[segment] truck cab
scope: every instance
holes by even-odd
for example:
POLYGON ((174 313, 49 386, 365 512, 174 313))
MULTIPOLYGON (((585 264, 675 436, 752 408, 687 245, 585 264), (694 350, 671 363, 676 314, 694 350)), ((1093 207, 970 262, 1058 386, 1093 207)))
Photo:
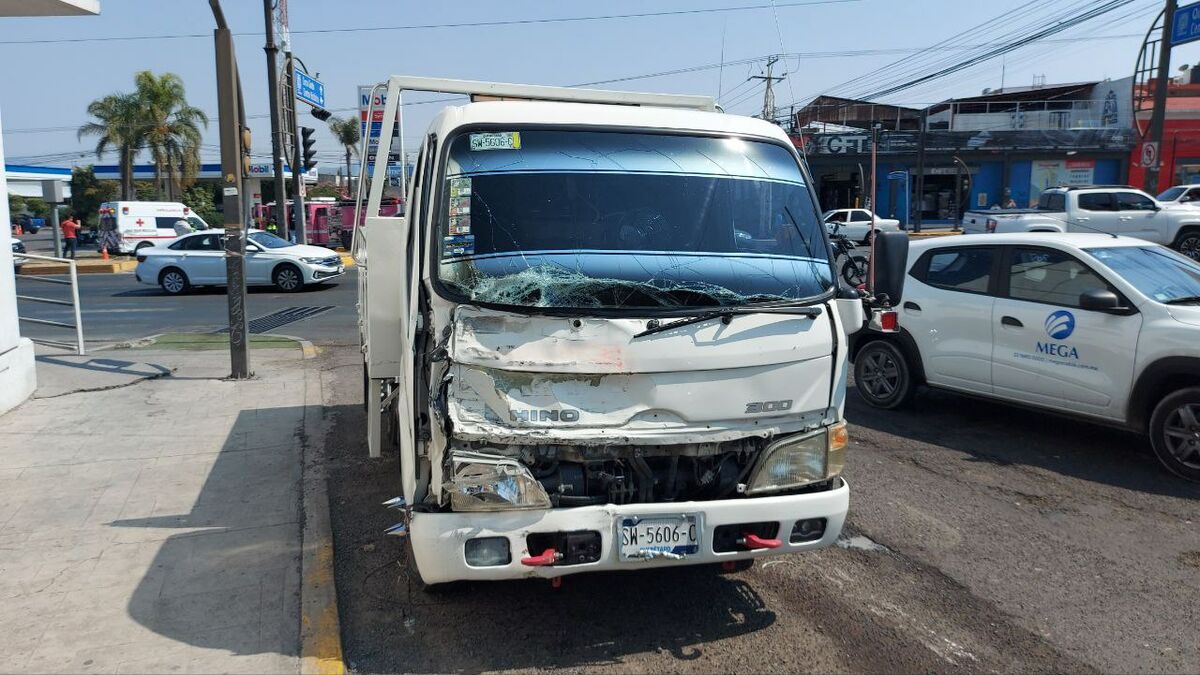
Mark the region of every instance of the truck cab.
POLYGON ((402 494, 390 502, 403 516, 393 531, 406 537, 414 570, 427 585, 466 579, 503 579, 702 563, 744 565, 762 556, 817 549, 835 542, 846 516, 850 489, 841 475, 848 440, 843 416, 849 334, 862 328, 871 310, 857 292, 839 287, 808 171, 781 129, 767 122, 715 112, 711 99, 393 77, 385 99, 391 108, 405 89, 504 97, 445 109, 434 119, 421 144, 403 218, 374 216, 386 177, 379 166, 371 183, 365 225, 356 231, 353 252, 362 267, 360 302, 371 451, 397 446, 402 494))

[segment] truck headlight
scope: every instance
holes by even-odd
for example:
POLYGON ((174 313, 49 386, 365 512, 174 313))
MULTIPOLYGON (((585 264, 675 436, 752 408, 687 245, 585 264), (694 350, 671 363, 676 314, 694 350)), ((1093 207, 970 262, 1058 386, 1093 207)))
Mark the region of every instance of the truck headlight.
POLYGON ((480 512, 522 509, 547 509, 552 506, 543 485, 533 477, 527 467, 512 459, 479 453, 463 453, 452 455, 452 478, 442 486, 449 493, 451 508, 457 512, 480 512))
POLYGON ((746 494, 758 494, 797 488, 834 477, 840 474, 844 466, 844 451, 848 441, 845 422, 840 422, 830 427, 810 434, 789 437, 773 443, 764 449, 750 483, 746 490, 746 494))

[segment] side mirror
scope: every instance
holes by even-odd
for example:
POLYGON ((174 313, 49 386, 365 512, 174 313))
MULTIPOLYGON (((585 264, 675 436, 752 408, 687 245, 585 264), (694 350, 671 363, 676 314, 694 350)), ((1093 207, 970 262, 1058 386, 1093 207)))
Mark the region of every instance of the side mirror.
POLYGON ((1113 292, 1107 289, 1095 288, 1082 293, 1079 300, 1080 308, 1085 310, 1121 314, 1128 313, 1130 308, 1122 306, 1120 298, 1113 292))
POLYGON ((871 294, 878 298, 885 296, 889 304, 894 307, 899 306, 902 296, 907 267, 909 240, 906 232, 888 232, 878 231, 874 239, 874 249, 873 253, 875 270, 874 279, 874 286, 871 290, 871 294))
POLYGON ((251 243, 247 242, 245 248, 246 252, 249 253, 262 252, 263 249, 256 244, 251 243))

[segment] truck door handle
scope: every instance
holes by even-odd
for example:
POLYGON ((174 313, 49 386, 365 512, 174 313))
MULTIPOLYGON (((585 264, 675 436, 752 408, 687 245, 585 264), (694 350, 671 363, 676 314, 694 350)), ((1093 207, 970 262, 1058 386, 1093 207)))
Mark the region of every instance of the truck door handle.
POLYGON ((1015 327, 1023 327, 1023 323, 1017 319, 1013 317, 1009 316, 1003 316, 1001 320, 1002 325, 1010 326, 1015 327))
POLYGON ((914 311, 921 311, 921 307, 917 304, 910 301, 906 301, 903 305, 903 309, 914 311))

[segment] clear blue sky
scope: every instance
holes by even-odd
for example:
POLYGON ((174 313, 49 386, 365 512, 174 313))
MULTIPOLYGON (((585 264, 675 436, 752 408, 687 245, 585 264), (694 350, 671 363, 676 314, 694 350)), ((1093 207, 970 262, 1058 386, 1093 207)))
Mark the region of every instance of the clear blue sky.
MULTIPOLYGON (((924 48, 996 17, 1005 17, 967 42, 989 42, 1019 26, 1029 0, 828 0, 830 4, 787 6, 797 0, 776 0, 777 9, 505 26, 319 33, 301 31, 622 14, 770 4, 770 0, 611 0, 605 3, 465 0, 438 3, 386 0, 290 0, 294 50, 327 85, 331 109, 356 106, 356 85, 379 81, 392 73, 548 84, 575 84, 719 63, 735 61, 781 52, 808 55, 788 58, 780 69, 790 76, 775 89, 778 106, 823 92, 856 93, 835 86, 870 72, 889 80, 903 71, 890 65, 907 54, 817 56, 813 53, 924 48)), ((101 17, 0 20, 0 97, 8 161, 63 165, 93 163, 94 141, 77 141, 74 130, 87 119, 85 108, 92 99, 130 87, 134 71, 175 72, 184 78, 191 102, 214 115, 202 155, 208 160, 217 158, 212 22, 207 0, 103 0, 101 17), (201 38, 33 43, 26 41, 203 33, 201 38)), ((1029 85, 1035 75, 1044 74, 1048 83, 1130 76, 1141 40, 1162 0, 1137 0, 1127 7, 1057 37, 1070 39, 1031 47, 887 100, 917 105, 1000 85, 1002 66, 1008 86, 1029 85)), ((613 88, 717 95, 719 86, 727 93, 722 102, 733 112, 753 114, 761 108, 761 88, 752 92, 746 76, 761 73, 761 64, 742 64, 608 85, 613 88)), ((266 114, 267 108, 262 6, 258 0, 223 0, 233 31, 249 33, 236 39, 249 116, 266 114)), ((436 106, 413 106, 407 110, 406 136, 418 137, 436 106)), ((317 126, 323 167, 330 167, 339 148, 321 125, 305 114, 309 126, 317 126)), ((252 118, 257 161, 267 161, 269 136, 265 117, 252 118)), ((1055 0, 1032 3, 1033 11, 1048 13, 1083 1, 1055 0)), ((1190 45, 1176 59, 1200 58, 1190 45)), ((941 51, 938 58, 951 58, 955 52, 941 51)))

